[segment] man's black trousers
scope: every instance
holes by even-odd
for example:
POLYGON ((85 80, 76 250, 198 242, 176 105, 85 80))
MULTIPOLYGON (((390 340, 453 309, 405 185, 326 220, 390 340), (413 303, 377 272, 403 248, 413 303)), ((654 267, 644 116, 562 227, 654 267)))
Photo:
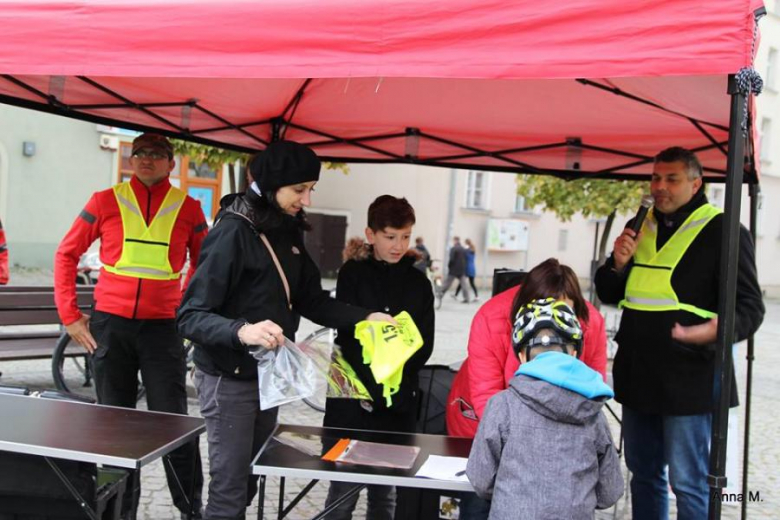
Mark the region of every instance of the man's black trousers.
MULTIPOLYGON (((90 330, 98 346, 92 358, 98 400, 100 404, 136 408, 139 370, 146 393, 148 410, 187 415, 186 374, 186 360, 182 341, 176 331, 174 319, 158 319, 136 320, 94 310, 90 322, 90 330)), ((180 511, 188 511, 187 500, 194 477, 194 499, 196 507, 200 507, 203 479, 199 448, 196 440, 175 450, 168 456, 171 464, 165 464, 166 477, 174 504, 180 511), (186 494, 181 492, 177 478, 186 494)))

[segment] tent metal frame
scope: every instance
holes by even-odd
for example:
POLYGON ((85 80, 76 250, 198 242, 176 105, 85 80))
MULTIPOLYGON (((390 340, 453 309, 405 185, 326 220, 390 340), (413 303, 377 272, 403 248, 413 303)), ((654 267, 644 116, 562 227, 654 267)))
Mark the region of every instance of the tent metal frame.
MULTIPOLYGON (((625 173, 625 169, 652 164, 653 157, 622 150, 596 146, 575 138, 538 145, 498 150, 486 150, 435 135, 418 128, 406 128, 404 132, 347 138, 319 129, 305 126, 292 121, 313 79, 309 78, 304 81, 278 117, 237 124, 202 106, 195 100, 146 103, 138 103, 88 77, 76 76, 78 80, 98 91, 115 99, 117 103, 81 104, 66 105, 54 94, 48 94, 12 75, 2 74, 0 78, 34 95, 39 101, 0 94, 0 102, 7 104, 91 122, 141 131, 151 131, 198 143, 246 153, 254 153, 276 139, 283 138, 289 127, 320 138, 307 144, 313 148, 336 144, 344 144, 376 154, 377 158, 319 155, 324 161, 374 164, 405 163, 459 169, 468 169, 523 174, 545 174, 568 180, 580 179, 649 180, 649 174, 625 173), (595 171, 543 168, 510 156, 530 152, 558 148, 576 148, 625 158, 630 161, 609 168, 595 171), (128 110, 136 110, 160 123, 163 129, 85 112, 89 110, 128 110), (421 139, 450 147, 462 152, 421 159, 416 153, 421 139), (238 132, 257 143, 257 149, 218 141, 208 136, 223 131, 238 132), (219 125, 198 130, 189 130, 188 124, 192 111, 198 111, 214 120, 219 125), (374 143, 401 138, 406 139, 406 153, 402 155, 385 150, 374 143), (155 109, 166 109, 180 107, 183 115, 179 124, 157 113, 155 109), (260 126, 269 126, 268 140, 251 133, 246 129, 260 126), (482 164, 468 160, 490 158, 505 164, 482 164)), ((707 128, 728 131, 727 127, 695 118, 668 108, 616 87, 606 80, 602 82, 580 78, 577 83, 634 101, 689 121, 709 143, 692 149, 696 153, 716 149, 727 157, 727 142, 717 140, 707 128)), ((706 181, 711 182, 726 182, 726 170, 705 167, 706 181)), ((757 183, 757 175, 753 164, 749 162, 745 177, 750 184, 757 183)), ((52 91, 61 85, 52 77, 52 91)))

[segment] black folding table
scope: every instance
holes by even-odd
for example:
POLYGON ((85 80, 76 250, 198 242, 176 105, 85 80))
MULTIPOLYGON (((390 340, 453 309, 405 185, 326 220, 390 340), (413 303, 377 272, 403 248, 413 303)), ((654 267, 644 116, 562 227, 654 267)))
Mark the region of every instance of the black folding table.
POLYGON ((281 476, 278 519, 286 517, 302 498, 321 480, 355 483, 355 487, 328 508, 324 509, 315 519, 323 518, 343 501, 371 484, 461 492, 474 492, 469 482, 420 478, 414 475, 430 455, 435 455, 467 458, 471 449, 472 439, 434 435, 397 433, 279 424, 259 452, 252 464, 252 473, 261 476, 258 519, 264 518, 265 478, 269 476, 281 476), (421 449, 411 469, 401 469, 327 462, 317 455, 310 455, 275 440, 274 436, 284 432, 300 433, 320 437, 324 453, 328 450, 341 438, 406 446, 416 446, 421 449), (312 479, 285 508, 284 506, 284 484, 287 477, 312 479))
MULTIPOLYGON (((43 457, 56 474, 58 465, 50 459, 62 459, 123 468, 131 472, 133 489, 136 496, 140 489, 140 468, 199 436, 206 429, 203 419, 167 413, 142 411, 123 408, 26 396, 0 394, 0 451, 32 455, 43 457)), ((81 505, 87 518, 96 518, 95 514, 62 474, 57 474, 81 505)), ((26 475, 18 475, 22 480, 26 475)))

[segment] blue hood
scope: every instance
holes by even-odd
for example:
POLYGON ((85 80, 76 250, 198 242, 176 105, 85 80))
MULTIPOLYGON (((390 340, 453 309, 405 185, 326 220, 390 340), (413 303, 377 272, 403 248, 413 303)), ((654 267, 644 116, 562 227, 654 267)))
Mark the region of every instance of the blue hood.
POLYGON ((614 397, 614 392, 603 380, 601 374, 592 369, 576 358, 561 352, 546 352, 537 356, 529 362, 522 364, 515 374, 527 376, 542 380, 554 385, 577 393, 589 399, 594 399, 604 397, 610 398, 614 397))

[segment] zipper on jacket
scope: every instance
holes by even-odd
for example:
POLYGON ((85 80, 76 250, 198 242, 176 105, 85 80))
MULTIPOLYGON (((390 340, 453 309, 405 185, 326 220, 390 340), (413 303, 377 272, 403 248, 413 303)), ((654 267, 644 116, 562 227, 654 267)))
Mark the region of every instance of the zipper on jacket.
MULTIPOLYGON (((138 282, 132 319, 137 319, 137 313, 140 300, 140 294, 141 290, 142 278, 138 278, 138 282)), ((150 188, 144 185, 147 192, 147 204, 145 220, 147 227, 149 226, 150 215, 152 194, 150 188)))

